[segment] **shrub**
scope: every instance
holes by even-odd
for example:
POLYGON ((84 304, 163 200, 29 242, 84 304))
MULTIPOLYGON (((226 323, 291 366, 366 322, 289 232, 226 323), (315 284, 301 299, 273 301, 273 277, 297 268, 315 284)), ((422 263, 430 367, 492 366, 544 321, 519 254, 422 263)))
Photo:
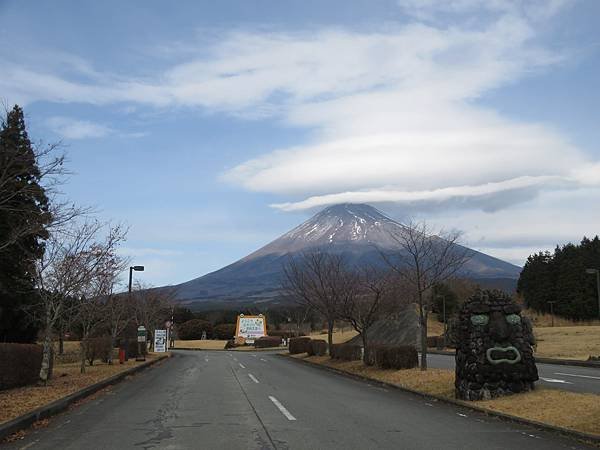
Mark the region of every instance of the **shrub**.
POLYGON ((104 361, 108 361, 112 353, 112 340, 110 336, 103 336, 99 337, 95 337, 87 338, 84 342, 85 356, 90 366, 94 365, 93 364, 94 360, 99 359, 104 361))
MULTIPOLYGON (((268 332, 268 335, 273 336, 281 337, 287 339, 295 337, 297 337, 296 335, 297 335, 296 331, 290 330, 273 330, 268 332)), ((298 337, 304 336, 305 336, 305 333, 300 332, 299 334, 298 332, 298 337)))
POLYGON ((236 324, 221 324, 214 327, 212 335, 215 339, 224 340, 232 339, 235 335, 236 329, 236 324))
POLYGON ((382 345, 374 347, 375 362, 378 367, 384 369, 404 369, 413 368, 418 365, 418 356, 416 348, 412 346, 390 346, 382 345))
POLYGON ((347 361, 362 360, 362 348, 360 345, 346 344, 341 344, 337 351, 338 357, 336 358, 347 361))
POLYGON ((312 356, 322 356, 326 355, 327 351, 327 342, 324 340, 311 340, 309 344, 307 349, 307 353, 312 356))
POLYGON ((39 345, 29 344, 0 343, 0 389, 7 389, 36 383, 39 379, 39 375, 41 367, 43 347, 39 345))
POLYGON ((268 336, 264 336, 255 340, 254 344, 255 348, 262 348, 279 347, 281 344, 281 339, 280 337, 268 336))
POLYGON ((213 330, 211 324, 207 321, 200 319, 192 319, 178 326, 178 335, 179 339, 184 340, 194 340, 201 339, 204 331, 206 333, 206 337, 211 339, 213 330))
MULTIPOLYGON (((137 338, 133 339, 128 339, 121 341, 126 354, 126 359, 133 358, 137 358, 139 355, 137 338)), ((139 346, 143 355, 147 355, 147 345, 140 343, 139 346)))
POLYGON ((332 344, 329 349, 330 358, 333 359, 340 359, 339 355, 339 351, 342 344, 332 344))
POLYGON ((291 338, 289 341, 289 350, 290 354, 296 354, 303 353, 307 352, 310 344, 311 339, 308 337, 298 337, 296 338, 291 338))

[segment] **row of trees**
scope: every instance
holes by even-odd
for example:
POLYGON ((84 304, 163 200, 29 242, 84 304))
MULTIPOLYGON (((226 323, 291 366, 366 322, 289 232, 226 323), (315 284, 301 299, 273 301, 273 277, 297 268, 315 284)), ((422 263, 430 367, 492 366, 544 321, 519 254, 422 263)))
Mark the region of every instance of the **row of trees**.
POLYGON ((598 317, 598 307, 596 279, 585 272, 587 268, 600 269, 600 240, 598 236, 591 239, 584 237, 579 245, 570 243, 561 247, 557 247, 553 253, 547 252, 542 252, 531 255, 528 259, 521 273, 518 283, 518 292, 522 295, 527 306, 537 311, 546 312, 550 311, 550 302, 553 302, 553 310, 555 314, 574 320, 586 320, 598 317))
POLYGON ((143 291, 144 299, 117 294, 122 274, 130 262, 117 251, 128 235, 125 227, 97 221, 92 211, 63 201, 59 191, 68 174, 64 166, 65 157, 58 152, 59 145, 33 145, 28 136, 22 109, 16 105, 2 120, 0 132, 0 342, 35 342, 39 337, 43 344, 43 357, 40 378, 47 381, 54 337, 63 337, 66 332, 76 330, 81 340, 81 371, 85 370, 85 343, 93 334, 100 333, 110 335, 113 343, 132 321, 151 329, 160 311, 168 307, 168 293, 164 291, 143 291))
POLYGON ((378 320, 395 313, 412 303, 417 305, 421 337, 421 370, 427 370, 427 329, 428 315, 434 303, 431 293, 433 288, 454 277, 471 257, 470 250, 457 244, 461 234, 454 232, 446 233, 442 231, 435 233, 423 222, 412 222, 390 235, 397 247, 392 251, 379 250, 385 269, 370 267, 350 267, 343 254, 337 254, 318 249, 289 260, 284 267, 283 291, 297 304, 316 311, 326 319, 329 347, 333 344, 333 328, 336 320, 346 320, 361 334, 366 358, 370 345, 368 329, 378 320))

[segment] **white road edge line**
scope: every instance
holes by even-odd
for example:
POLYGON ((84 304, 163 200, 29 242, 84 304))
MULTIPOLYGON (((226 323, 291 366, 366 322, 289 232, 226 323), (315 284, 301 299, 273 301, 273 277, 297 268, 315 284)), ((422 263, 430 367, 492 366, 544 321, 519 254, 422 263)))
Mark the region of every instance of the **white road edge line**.
POLYGON ((242 363, 238 363, 240 367, 240 368, 245 369, 246 368, 242 363))
POLYGON ((542 380, 551 383, 571 384, 574 384, 571 382, 569 382, 565 380, 549 378, 542 377, 538 377, 542 380))
POLYGON ((600 377, 594 376, 583 375, 564 373, 555 373, 553 374, 560 375, 574 377, 596 379, 600 380, 600 377))
POLYGON ((275 405, 286 418, 291 421, 295 421, 296 419, 276 398, 272 396, 269 396, 269 398, 275 405))
POLYGON ((250 374, 248 374, 249 378, 253 381, 258 384, 259 382, 254 375, 250 374))

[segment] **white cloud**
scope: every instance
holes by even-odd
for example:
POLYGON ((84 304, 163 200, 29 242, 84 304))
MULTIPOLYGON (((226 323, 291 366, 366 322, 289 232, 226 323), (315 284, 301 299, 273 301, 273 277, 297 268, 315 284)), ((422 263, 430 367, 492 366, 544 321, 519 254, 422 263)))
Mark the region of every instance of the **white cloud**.
POLYGON ((73 140, 77 139, 98 138, 106 136, 114 132, 115 131, 106 126, 88 121, 81 120, 65 117, 53 117, 47 120, 47 126, 52 129, 55 133, 64 138, 73 140))
MULTIPOLYGON (((528 199, 543 189, 570 188, 597 183, 597 163, 548 126, 511 120, 475 102, 488 92, 560 63, 566 55, 543 48, 536 41, 539 25, 571 2, 567 0, 458 0, 445 2, 402 0, 398 3, 407 13, 425 22, 388 26, 376 32, 359 32, 336 28, 296 32, 232 32, 208 46, 185 45, 185 59, 152 76, 136 77, 100 72, 81 59, 61 58, 76 76, 9 62, 0 75, 0 88, 28 100, 47 100, 60 102, 129 103, 160 107, 191 106, 253 119, 272 115, 290 125, 313 129, 311 142, 291 148, 285 148, 236 165, 221 178, 250 190, 291 197, 277 206, 291 211, 341 201, 395 202, 406 204, 457 205, 487 209, 486 203, 506 207, 508 197, 514 202, 528 199), (450 16, 461 18, 444 23, 437 19, 450 16)), ((95 136, 111 130, 80 121, 74 127, 63 126, 63 136, 95 136)))

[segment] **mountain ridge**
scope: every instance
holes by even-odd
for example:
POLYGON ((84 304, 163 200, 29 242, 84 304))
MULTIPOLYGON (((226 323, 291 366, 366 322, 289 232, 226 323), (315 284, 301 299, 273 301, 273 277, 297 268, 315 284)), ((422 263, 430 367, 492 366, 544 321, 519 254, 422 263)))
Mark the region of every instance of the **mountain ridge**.
MULTIPOLYGON (((289 256, 318 247, 334 253, 343 253, 351 264, 382 264, 379 249, 390 249, 398 246, 389 234, 405 226, 370 205, 345 203, 327 207, 296 227, 243 258, 218 270, 172 287, 176 289, 178 300, 184 303, 210 302, 221 302, 254 303, 278 300, 278 291, 282 277, 282 267, 289 256)), ((494 279, 502 284, 515 286, 520 271, 519 267, 486 254, 473 250, 473 257, 465 266, 462 276, 494 284, 494 279)))

